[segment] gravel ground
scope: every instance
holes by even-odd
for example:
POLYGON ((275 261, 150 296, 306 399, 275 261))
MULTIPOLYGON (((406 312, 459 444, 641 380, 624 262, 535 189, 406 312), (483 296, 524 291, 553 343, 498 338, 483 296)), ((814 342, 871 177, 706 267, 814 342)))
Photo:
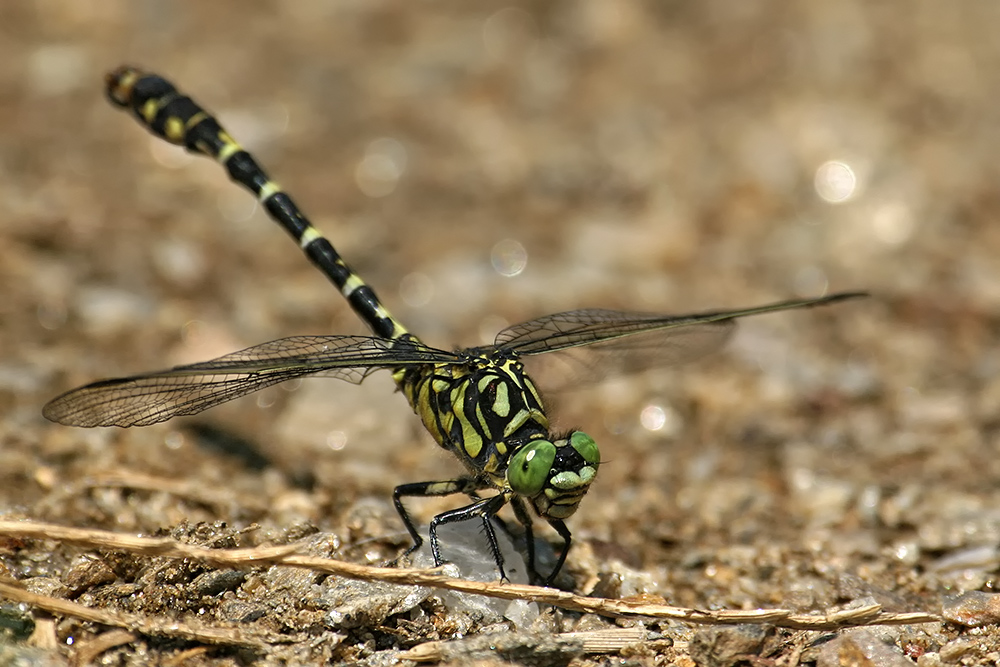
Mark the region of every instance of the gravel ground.
MULTIPOLYGON (((856 288, 871 290, 871 299, 746 320, 725 352, 691 365, 582 385, 551 395, 559 425, 582 427, 600 443, 605 461, 596 485, 569 523, 576 539, 561 585, 579 592, 710 609, 782 608, 817 614, 874 602, 889 611, 946 611, 947 623, 825 632, 642 623, 651 640, 603 657, 553 643, 552 634, 639 625, 549 609, 516 618, 434 592, 412 595, 281 568, 221 572, 205 565, 0 536, 0 572, 39 593, 96 607, 267 635, 267 650, 252 651, 134 633, 13 605, 0 606, 0 655, 26 661, 215 665, 333 662, 387 664, 423 641, 466 638, 440 657, 451 664, 651 664, 988 665, 1000 659, 995 586, 1000 559, 1000 234, 997 183, 1000 148, 999 6, 994 2, 609 2, 495 3, 437 2, 9 2, 0 13, 0 281, 0 519, 26 519, 223 546, 303 542, 308 553, 375 565, 407 544, 389 497, 395 484, 454 476, 460 466, 432 443, 386 376, 358 386, 323 379, 272 389, 192 418, 140 429, 79 430, 46 423, 39 409, 54 394, 87 381, 201 360, 285 335, 366 332, 338 295, 217 166, 157 142, 102 98, 103 72, 125 62, 161 72, 214 112, 262 161, 408 327, 436 346, 484 344, 504 325, 581 306, 683 314, 856 288)), ((453 498, 410 503, 421 523, 456 503, 453 498)))

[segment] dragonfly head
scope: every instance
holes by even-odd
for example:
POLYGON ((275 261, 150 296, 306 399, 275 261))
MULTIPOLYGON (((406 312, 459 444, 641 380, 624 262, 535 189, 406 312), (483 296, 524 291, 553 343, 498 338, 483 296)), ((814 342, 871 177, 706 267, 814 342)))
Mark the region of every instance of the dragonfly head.
POLYGON ((574 431, 561 438, 551 440, 539 439, 530 441, 512 456, 506 474, 508 483, 514 493, 529 498, 540 517, 548 519, 564 519, 573 514, 596 476, 600 463, 599 449, 593 439, 581 431, 574 431))

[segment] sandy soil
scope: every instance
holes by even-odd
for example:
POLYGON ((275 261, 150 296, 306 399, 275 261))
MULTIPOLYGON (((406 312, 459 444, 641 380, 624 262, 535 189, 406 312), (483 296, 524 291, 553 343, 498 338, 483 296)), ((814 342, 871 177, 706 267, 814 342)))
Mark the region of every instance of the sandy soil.
MULTIPOLYGON (((376 590, 281 567, 222 573, 203 564, 0 536, 0 572, 36 592, 96 607, 269 637, 264 651, 136 633, 122 637, 106 626, 12 604, 0 606, 0 653, 28 661, 216 665, 329 662, 391 664, 401 651, 428 641, 466 638, 446 660, 487 664, 994 664, 1000 653, 994 610, 1000 536, 1000 300, 998 4, 985 2, 584 2, 502 4, 453 2, 230 2, 11 2, 0 9, 0 499, 0 517, 155 535, 213 547, 304 542, 306 552, 372 565, 393 557, 407 542, 389 496, 397 483, 452 477, 460 466, 432 443, 386 376, 355 386, 329 379, 269 390, 192 418, 140 429, 81 430, 49 424, 39 414, 46 399, 83 382, 201 360, 285 335, 366 332, 337 293, 212 161, 188 157, 155 140, 102 98, 102 74, 124 62, 164 73, 213 112, 255 153, 410 329, 437 346, 484 344, 503 326, 553 312, 590 306, 669 313, 744 306, 847 289, 870 289, 870 300, 746 320, 725 352, 691 365, 605 381, 581 376, 580 389, 551 395, 558 424, 583 428, 602 445, 602 474, 570 525, 576 540, 560 585, 584 594, 648 599, 707 609, 775 607, 820 614, 873 602, 890 611, 968 610, 968 621, 824 632, 621 621, 544 608, 536 619, 513 620, 435 593, 382 605, 376 590), (544 646, 550 634, 638 626, 653 638, 608 657, 544 646), (492 651, 479 635, 506 631, 510 646, 492 651), (982 609, 951 598, 973 590, 982 609)), ((420 523, 457 504, 454 498, 410 503, 420 523)))

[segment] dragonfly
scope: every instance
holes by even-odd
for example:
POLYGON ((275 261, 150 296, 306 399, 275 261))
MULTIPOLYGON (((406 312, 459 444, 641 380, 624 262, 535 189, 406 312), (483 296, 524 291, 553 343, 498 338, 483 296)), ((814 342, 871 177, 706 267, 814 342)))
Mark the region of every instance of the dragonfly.
POLYGON ((529 577, 550 586, 565 563, 573 539, 565 520, 574 514, 599 473, 602 459, 597 443, 583 431, 554 432, 540 391, 525 369, 526 358, 587 348, 586 372, 611 367, 623 372, 693 360, 724 345, 740 317, 825 305, 866 296, 862 291, 843 292, 740 309, 673 315, 587 309, 556 313, 504 328, 490 345, 454 350, 431 348, 410 332, 388 310, 370 285, 354 272, 281 187, 271 179, 252 156, 225 131, 218 120, 162 76, 126 65, 106 75, 106 92, 112 103, 125 109, 156 136, 219 162, 232 180, 252 192, 271 219, 292 236, 307 257, 337 288, 373 335, 294 336, 271 341, 207 361, 121 378, 101 380, 66 392, 44 405, 43 415, 56 423, 82 427, 148 425, 199 412, 275 384, 306 377, 330 377, 358 384, 374 371, 386 370, 434 440, 462 462, 466 474, 450 479, 402 484, 394 488, 393 503, 412 541, 399 560, 420 548, 424 541, 403 503, 404 497, 467 495, 471 503, 436 515, 429 524, 428 537, 435 566, 444 564, 438 530, 443 524, 479 520, 502 581, 507 579, 493 521, 507 504, 524 529, 529 577), (564 540, 555 564, 546 578, 537 571, 532 515, 545 521, 564 540))

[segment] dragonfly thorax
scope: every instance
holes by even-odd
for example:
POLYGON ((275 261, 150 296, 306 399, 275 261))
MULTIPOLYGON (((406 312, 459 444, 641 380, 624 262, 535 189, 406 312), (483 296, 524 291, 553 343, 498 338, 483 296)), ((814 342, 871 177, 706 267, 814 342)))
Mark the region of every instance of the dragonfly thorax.
POLYGON ((413 408, 435 440, 444 448, 456 454, 470 470, 489 479, 498 488, 506 488, 505 473, 511 456, 533 441, 549 438, 549 422, 539 393, 517 357, 500 350, 472 349, 464 352, 460 363, 440 363, 399 370, 394 376, 413 408))

